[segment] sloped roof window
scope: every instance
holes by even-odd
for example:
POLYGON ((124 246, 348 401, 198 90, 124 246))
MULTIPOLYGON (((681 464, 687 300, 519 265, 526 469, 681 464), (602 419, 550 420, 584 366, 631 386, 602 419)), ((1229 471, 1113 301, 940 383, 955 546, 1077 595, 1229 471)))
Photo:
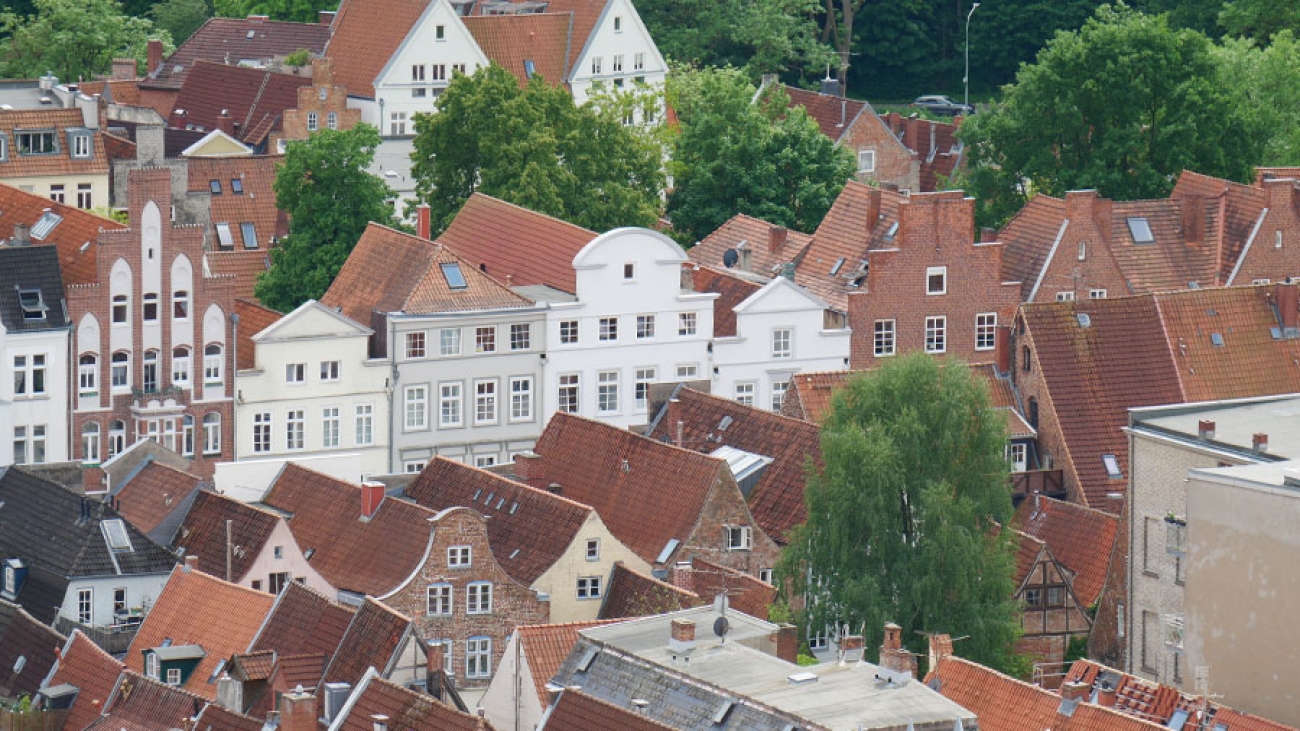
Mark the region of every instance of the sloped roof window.
POLYGON ((1148 219, 1144 217, 1130 217, 1126 221, 1135 244, 1142 244, 1153 243, 1155 239, 1150 227, 1148 219))
POLYGON ((39 239, 43 239, 53 232, 54 228, 64 219, 60 216, 47 209, 32 228, 30 233, 33 238, 39 239))
POLYGON ((43 302, 42 292, 38 289, 32 289, 30 290, 20 290, 19 295, 24 317, 24 320, 44 320, 49 307, 43 302))
POLYGON ((455 262, 441 264, 441 270, 450 288, 454 290, 467 289, 468 285, 459 264, 455 262))

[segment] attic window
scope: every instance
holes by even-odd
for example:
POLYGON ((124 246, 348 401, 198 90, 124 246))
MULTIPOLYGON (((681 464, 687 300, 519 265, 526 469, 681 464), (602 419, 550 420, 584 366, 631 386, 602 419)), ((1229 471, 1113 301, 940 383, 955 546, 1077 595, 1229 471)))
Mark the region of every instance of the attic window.
POLYGON ((1080 327, 1087 328, 1091 325, 1090 315, 1086 313, 1076 313, 1077 320, 1080 327))
POLYGON ((31 229, 30 234, 33 238, 40 239, 47 237, 62 220, 62 217, 46 209, 41 217, 31 229))
POLYGON ((244 192, 242 183, 242 179, 238 178, 231 178, 231 189, 233 194, 238 195, 242 195, 244 192))
POLYGON ((232 234, 229 223, 217 223, 216 228, 220 246, 225 249, 233 248, 233 241, 232 234))
POLYGON ((109 548, 114 551, 133 551, 133 547, 127 533, 124 521, 121 519, 106 519, 101 522, 101 529, 107 541, 109 548))
POLYGON ((210 180, 210 191, 212 195, 222 195, 222 188, 221 181, 217 179, 212 179, 214 180, 210 180))
POLYGON ((254 224, 250 222, 240 223, 244 246, 247 249, 254 249, 258 248, 258 243, 254 224))
POLYGON ((524 59, 523 63, 525 72, 527 78, 530 78, 534 76, 536 72, 535 62, 531 59, 524 59))
POLYGON ((455 262, 449 263, 442 263, 440 267, 449 287, 454 290, 467 289, 468 285, 459 264, 455 262))
POLYGON ((844 257, 839 257, 831 269, 829 273, 832 276, 838 274, 846 260, 844 257))
POLYGON ((615 33, 622 33, 622 20, 621 16, 615 16, 613 20, 613 29, 615 33))
POLYGON ((255 30, 251 29, 247 31, 246 38, 250 40, 254 38, 255 36, 255 30))
POLYGON ((1138 244, 1154 243, 1155 239, 1149 225, 1148 219, 1144 217, 1132 217, 1127 219, 1127 223, 1134 242, 1138 244))
POLYGON ((898 231, 900 222, 896 221, 891 224, 884 237, 888 240, 894 239, 898 231))
POLYGON ((1117 458, 1114 454, 1102 454, 1102 460, 1110 479, 1123 479, 1123 475, 1120 469, 1117 458))
POLYGON ((19 296, 24 320, 36 321, 45 319, 48 308, 43 301, 41 291, 37 289, 31 290, 19 290, 19 296))
POLYGON ((1212 344, 1216 347, 1224 347, 1225 342, 1222 334, 1216 332, 1211 334, 1211 340, 1212 344))

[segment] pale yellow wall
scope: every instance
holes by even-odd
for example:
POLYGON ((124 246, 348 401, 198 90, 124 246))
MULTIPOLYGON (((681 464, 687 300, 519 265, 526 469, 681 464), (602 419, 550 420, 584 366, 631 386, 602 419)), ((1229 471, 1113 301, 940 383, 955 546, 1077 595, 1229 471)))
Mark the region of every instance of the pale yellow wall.
POLYGON ((77 185, 85 183, 91 184, 92 208, 108 209, 109 205, 109 177, 107 172, 98 174, 86 174, 14 177, 0 177, 0 183, 2 183, 39 196, 49 198, 51 191, 51 186, 59 184, 64 185, 64 206, 77 207, 77 185))
POLYGON ((261 581, 261 591, 267 591, 269 587, 269 574, 287 572, 294 578, 303 577, 306 586, 319 592, 332 599, 336 598, 337 589, 329 584, 304 558, 302 552, 285 521, 279 520, 259 555, 244 576, 238 578, 237 584, 251 588, 254 580, 261 581), (283 547, 282 558, 278 559, 274 558, 274 549, 277 545, 283 547))
POLYGON ((615 562, 621 561, 629 569, 645 573, 651 571, 648 564, 614 537, 595 512, 591 512, 585 524, 559 560, 533 583, 532 588, 550 595, 551 623, 593 620, 597 618, 602 599, 577 600, 577 578, 587 576, 600 576, 602 580, 602 594, 607 591, 611 570, 615 562), (593 537, 600 540, 600 555, 598 561, 587 561, 586 556, 586 542, 593 537))

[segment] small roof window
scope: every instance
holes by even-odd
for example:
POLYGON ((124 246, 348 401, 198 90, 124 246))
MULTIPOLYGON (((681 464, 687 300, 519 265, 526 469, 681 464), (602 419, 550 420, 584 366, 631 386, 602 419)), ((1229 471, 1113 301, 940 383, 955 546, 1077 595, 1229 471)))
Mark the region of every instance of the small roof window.
POLYGON ((889 228, 885 234, 885 238, 891 240, 895 237, 898 231, 899 227, 899 221, 894 221, 889 228))
POLYGON ((244 192, 242 179, 238 178, 231 178, 231 190, 234 195, 242 195, 244 192))
POLYGON ((839 257, 831 269, 829 273, 832 276, 838 274, 846 260, 844 257, 839 257))
POLYGON ((449 287, 454 290, 467 289, 468 285, 458 262, 449 262, 440 264, 441 269, 449 287))
POLYGON ((1143 217, 1130 217, 1126 221, 1135 244, 1142 244, 1153 243, 1155 240, 1147 218, 1143 217))
POLYGON ((124 521, 121 519, 106 519, 101 522, 101 529, 108 543, 109 548, 114 551, 132 551, 133 547, 127 533, 124 521))
POLYGON ((249 222, 241 223, 241 232, 243 239, 245 249, 254 249, 258 248, 258 243, 254 224, 249 222))
POLYGON ((530 78, 536 74, 536 69, 535 62, 531 59, 524 59, 523 63, 525 72, 527 78, 530 78))
POLYGON ((33 238, 40 239, 45 239, 63 219, 58 215, 49 210, 45 210, 41 217, 32 228, 30 233, 33 238))
POLYGON ((1114 454, 1102 454, 1102 460, 1110 479, 1122 479, 1123 475, 1116 457, 1114 454))
POLYGON ((211 179, 210 182, 210 191, 212 195, 222 195, 222 187, 220 179, 211 179))
POLYGON ((19 290, 19 296, 24 316, 24 320, 41 320, 45 319, 48 306, 43 301, 41 290, 37 289, 19 290))
POLYGON ((216 228, 220 246, 228 249, 233 247, 233 241, 231 229, 229 223, 217 223, 216 228))

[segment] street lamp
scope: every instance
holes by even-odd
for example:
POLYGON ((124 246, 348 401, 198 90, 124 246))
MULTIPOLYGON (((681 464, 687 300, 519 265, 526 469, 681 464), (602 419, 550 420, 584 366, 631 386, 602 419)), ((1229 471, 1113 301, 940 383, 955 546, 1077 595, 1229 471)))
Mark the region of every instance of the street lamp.
POLYGON ((969 32, 971 17, 975 11, 980 6, 980 2, 974 2, 967 15, 966 24, 965 57, 965 73, 963 79, 964 89, 963 106, 969 107, 969 32))

